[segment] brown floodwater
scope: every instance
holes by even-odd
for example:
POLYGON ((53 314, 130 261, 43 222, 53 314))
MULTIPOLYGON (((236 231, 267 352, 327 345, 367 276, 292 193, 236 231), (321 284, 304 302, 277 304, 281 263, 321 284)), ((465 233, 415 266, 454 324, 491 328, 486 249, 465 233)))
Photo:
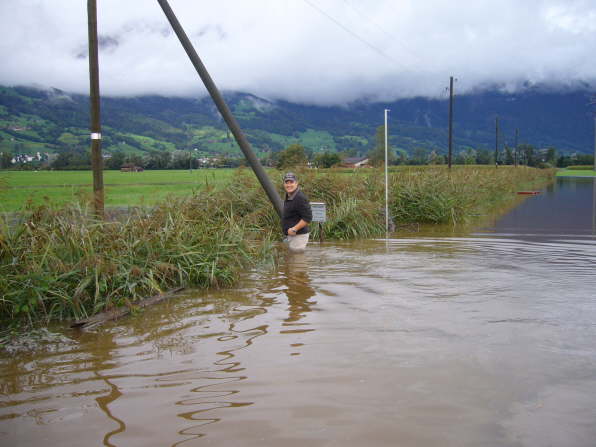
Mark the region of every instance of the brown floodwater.
POLYGON ((592 180, 560 180, 539 195, 530 197, 509 213, 472 232, 397 234, 388 239, 341 243, 312 243, 304 255, 288 255, 274 271, 250 271, 235 289, 190 292, 131 317, 88 332, 53 327, 10 346, 0 356, 0 445, 7 446, 353 446, 547 446, 586 447, 596 445, 596 187, 592 180))

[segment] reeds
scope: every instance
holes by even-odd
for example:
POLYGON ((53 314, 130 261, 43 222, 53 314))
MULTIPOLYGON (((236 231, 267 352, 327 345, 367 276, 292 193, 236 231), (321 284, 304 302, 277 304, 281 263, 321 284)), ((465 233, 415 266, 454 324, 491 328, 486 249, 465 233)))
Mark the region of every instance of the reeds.
MULTIPOLYGON (((389 218, 397 225, 411 223, 451 224, 463 223, 513 197, 512 193, 517 190, 544 184, 554 178, 554 170, 542 170, 524 167, 489 167, 479 166, 453 167, 450 172, 445 166, 405 167, 389 175, 389 218)), ((325 237, 336 239, 349 239, 379 236, 385 232, 384 203, 384 173, 380 170, 365 170, 349 174, 342 171, 338 173, 306 171, 301 174, 301 181, 307 194, 312 201, 323 201, 327 203, 328 220, 325 224, 325 237)))
MULTIPOLYGON (((245 269, 260 263, 273 263, 276 255, 275 242, 281 240, 278 217, 252 174, 240 169, 229 187, 216 191, 206 188, 185 199, 171 199, 149 210, 136 209, 108 222, 95 221, 85 205, 75 205, 56 210, 46 206, 24 209, 18 222, 0 221, 0 318, 4 321, 32 322, 84 317, 118 306, 133 306, 136 300, 179 286, 220 287, 232 284, 245 269)), ((553 177, 553 171, 519 167, 511 168, 456 167, 450 172, 444 167, 430 168, 407 168, 390 175, 390 215, 395 224, 415 222, 444 223, 462 222, 512 197, 515 190, 526 188, 533 182, 545 183, 553 177)), ((327 221, 324 226, 325 239, 349 239, 374 237, 384 234, 384 176, 380 170, 368 170, 351 174, 306 170, 299 173, 300 183, 311 201, 324 201, 327 205, 327 221)), ((318 225, 312 225, 313 239, 318 238, 318 225)))
POLYGON ((135 210, 120 220, 108 222, 95 221, 85 207, 73 206, 56 211, 44 206, 25 211, 21 222, 15 225, 3 221, 0 233, 0 316, 4 319, 32 321, 85 317, 116 306, 129 305, 140 299, 180 285, 199 287, 218 287, 232 284, 243 269, 256 264, 273 260, 272 232, 256 226, 257 217, 244 218, 255 211, 243 206, 249 197, 238 200, 231 187, 227 192, 206 192, 187 199, 164 202, 150 211, 135 210))

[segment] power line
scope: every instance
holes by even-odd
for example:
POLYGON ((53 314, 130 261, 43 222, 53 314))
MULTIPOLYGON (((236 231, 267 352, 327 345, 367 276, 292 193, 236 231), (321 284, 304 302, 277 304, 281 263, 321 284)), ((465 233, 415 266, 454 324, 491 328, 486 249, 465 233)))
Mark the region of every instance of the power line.
POLYGON ((399 62, 394 59, 388 55, 383 51, 360 36, 351 30, 326 12, 321 9, 309 0, 302 0, 307 4, 321 14, 341 28, 349 34, 383 57, 399 65, 399 62))
POLYGON ((372 20, 346 0, 342 0, 344 4, 345 4, 350 8, 358 15, 376 27, 387 36, 390 37, 394 38, 396 37, 387 31, 377 23, 372 21, 372 20))
POLYGON ((342 0, 344 4, 345 4, 351 9, 358 15, 369 23, 373 25, 384 34, 395 42, 412 57, 418 62, 421 62, 420 58, 413 53, 398 39, 396 35, 387 31, 376 22, 371 19, 365 14, 361 11, 353 6, 348 0, 342 0))

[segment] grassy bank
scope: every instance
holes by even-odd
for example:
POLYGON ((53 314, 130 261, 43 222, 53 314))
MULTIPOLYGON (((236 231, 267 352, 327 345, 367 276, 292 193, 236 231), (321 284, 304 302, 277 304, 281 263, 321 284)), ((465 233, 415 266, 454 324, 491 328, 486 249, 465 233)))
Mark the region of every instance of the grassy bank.
MULTIPOLYGON (((84 203, 56 209, 43 205, 24 208, 17 223, 4 221, 0 226, 0 318, 5 321, 31 322, 84 317, 116 306, 129 305, 142 298, 181 285, 196 287, 217 287, 231 285, 240 272, 256 264, 273 261, 276 251, 274 242, 280 240, 278 219, 251 172, 244 170, 234 172, 234 181, 220 188, 204 187, 185 197, 169 199, 151 208, 142 208, 106 222, 94 221, 84 203)), ((547 183, 553 176, 553 172, 526 168, 498 168, 454 167, 451 173, 444 167, 405 168, 391 174, 390 214, 397 225, 409 223, 459 223, 513 198, 513 192, 547 183)), ((331 171, 306 170, 298 175, 311 201, 325 201, 329 220, 325 224, 325 238, 330 239, 368 238, 384 234, 384 177, 380 170, 359 171, 353 175, 331 171)), ((272 173, 272 178, 279 179, 281 173, 272 173)))
POLYGON ((596 177, 596 172, 590 167, 585 169, 564 169, 557 171, 557 176, 564 177, 596 177))

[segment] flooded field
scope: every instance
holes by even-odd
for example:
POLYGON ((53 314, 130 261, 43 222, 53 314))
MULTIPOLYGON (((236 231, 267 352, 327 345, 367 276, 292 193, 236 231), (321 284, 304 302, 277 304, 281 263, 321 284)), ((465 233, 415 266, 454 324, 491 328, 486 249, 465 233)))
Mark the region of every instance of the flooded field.
POLYGON ((395 235, 389 239, 348 243, 312 243, 305 255, 287 256, 275 272, 253 272, 232 290, 190 293, 152 308, 143 313, 89 332, 53 328, 0 354, 0 444, 5 446, 80 445, 133 446, 545 446, 594 447, 596 436, 596 232, 594 179, 560 179, 542 194, 530 197, 507 215, 472 233, 452 235, 395 235))

